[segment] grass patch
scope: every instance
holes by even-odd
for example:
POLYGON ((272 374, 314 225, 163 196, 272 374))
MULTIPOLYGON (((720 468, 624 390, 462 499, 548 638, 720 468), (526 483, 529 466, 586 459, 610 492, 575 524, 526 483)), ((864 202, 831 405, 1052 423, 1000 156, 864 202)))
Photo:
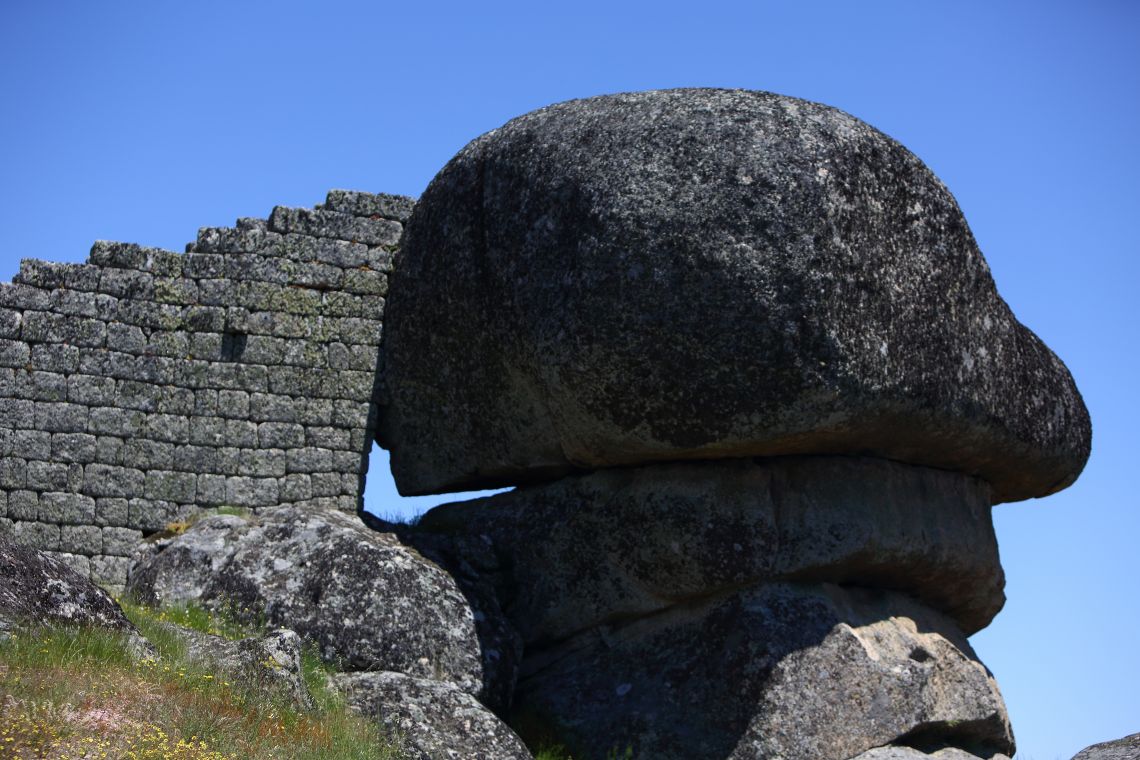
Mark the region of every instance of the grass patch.
POLYGON ((138 659, 132 655, 127 636, 99 629, 57 628, 22 631, 0 643, 0 724, 0 757, 28 759, 41 757, 140 760, 147 758, 182 760, 333 760, 395 760, 403 756, 397 744, 373 723, 349 711, 342 698, 327 687, 328 668, 312 653, 305 654, 303 670, 317 708, 306 712, 228 676, 188 663, 181 641, 161 624, 171 622, 235 639, 255 632, 229 619, 192 607, 157 611, 127 602, 123 609, 160 653, 157 659, 138 659))

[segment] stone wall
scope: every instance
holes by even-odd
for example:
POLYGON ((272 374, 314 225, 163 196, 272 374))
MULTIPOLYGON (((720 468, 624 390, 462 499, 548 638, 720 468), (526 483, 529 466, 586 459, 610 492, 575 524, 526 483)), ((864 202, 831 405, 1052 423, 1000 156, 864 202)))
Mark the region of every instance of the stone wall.
POLYGON ((97 242, 84 265, 25 260, 11 283, 0 284, 0 525, 22 542, 53 553, 98 582, 117 587, 124 582, 129 558, 139 539, 195 511, 227 505, 252 508, 295 502, 355 512, 360 506, 376 414, 373 398, 382 317, 393 252, 414 202, 406 197, 334 191, 316 209, 275 208, 268 220, 241 219, 234 228, 204 228, 185 254, 121 243, 97 242))

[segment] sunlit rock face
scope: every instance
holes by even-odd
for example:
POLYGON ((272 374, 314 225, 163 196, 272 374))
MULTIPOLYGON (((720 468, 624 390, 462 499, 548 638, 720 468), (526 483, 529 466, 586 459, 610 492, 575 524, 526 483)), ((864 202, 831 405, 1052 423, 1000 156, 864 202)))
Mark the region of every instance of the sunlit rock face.
POLYGON ((402 493, 424 493, 549 480, 570 472, 661 461, 795 454, 859 454, 958 471, 989 481, 995 502, 1042 496, 1071 484, 1087 460, 1091 432, 1086 409, 1065 366, 1009 311, 953 197, 921 161, 891 138, 835 108, 769 93, 694 89, 621 94, 560 103, 520 117, 470 143, 434 178, 409 219, 386 313, 385 351, 391 402, 381 419, 380 442, 391 448, 394 474, 402 493))

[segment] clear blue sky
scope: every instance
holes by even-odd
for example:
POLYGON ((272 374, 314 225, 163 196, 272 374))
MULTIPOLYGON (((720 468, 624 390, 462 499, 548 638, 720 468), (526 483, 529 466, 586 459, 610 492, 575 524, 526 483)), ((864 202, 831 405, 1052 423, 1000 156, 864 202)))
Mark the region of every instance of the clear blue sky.
MULTIPOLYGON (((560 100, 617 91, 686 86, 761 88, 836 105, 888 132, 924 159, 957 197, 993 270, 999 289, 1016 314, 1067 362, 1086 398, 1094 423, 1093 458, 1076 486, 1047 500, 999 506, 995 515, 1011 600, 992 626, 972 640, 1004 689, 1023 759, 1065 759, 1088 744, 1140 730, 1140 604, 1140 522, 1135 485, 1137 352, 1140 89, 1140 3, 1100 0, 1081 2, 629 2, 523 3, 59 2, 5 1, 0 8, 0 279, 11 279, 21 257, 82 261, 94 239, 124 240, 181 250, 201 226, 227 225, 238 216, 265 216, 275 204, 312 206, 330 187, 419 194, 435 172, 467 141, 525 111, 560 100)), ((379 456, 374 459, 367 504, 374 512, 403 512, 379 456)))

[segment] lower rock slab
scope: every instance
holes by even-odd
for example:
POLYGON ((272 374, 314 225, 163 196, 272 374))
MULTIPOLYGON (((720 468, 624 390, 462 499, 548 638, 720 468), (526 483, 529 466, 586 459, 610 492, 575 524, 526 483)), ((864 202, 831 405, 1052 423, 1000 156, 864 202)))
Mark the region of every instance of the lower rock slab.
POLYGON ((510 723, 534 746, 562 743, 576 760, 591 760, 632 750, 632 757, 659 760, 775 760, 779 758, 846 760, 891 744, 959 749, 975 756, 1013 755, 1014 741, 998 687, 952 620, 899 593, 807 583, 772 583, 667 611, 620 626, 601 626, 546 651, 527 653, 510 723))

